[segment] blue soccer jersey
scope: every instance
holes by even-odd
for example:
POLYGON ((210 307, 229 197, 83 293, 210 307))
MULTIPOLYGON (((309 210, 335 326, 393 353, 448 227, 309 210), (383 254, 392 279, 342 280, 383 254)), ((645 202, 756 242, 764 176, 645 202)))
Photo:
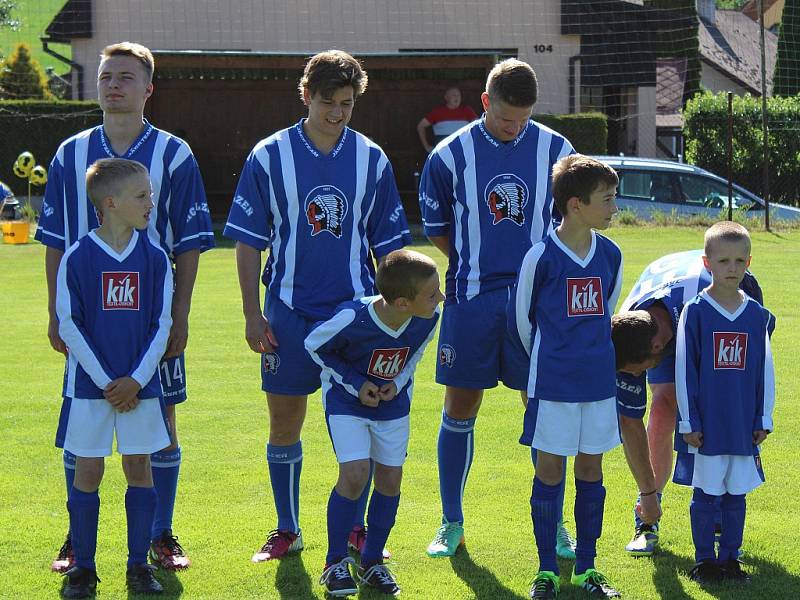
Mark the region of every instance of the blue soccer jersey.
POLYGON ((151 183, 155 208, 151 213, 148 234, 172 258, 186 251, 197 249, 204 251, 215 246, 210 217, 204 188, 197 163, 188 145, 182 140, 145 122, 142 133, 123 156, 119 156, 113 151, 102 126, 86 130, 68 139, 61 144, 50 166, 43 207, 35 237, 45 245, 64 251, 99 224, 95 210, 86 192, 85 178, 87 169, 99 158, 123 158, 138 161, 148 169, 151 183))
POLYGON ((510 334, 523 345, 530 358, 527 397, 543 400, 567 402, 592 402, 615 397, 615 355, 611 337, 610 320, 620 294, 622 282, 622 254, 616 243, 593 231, 591 247, 585 258, 579 258, 552 232, 543 240, 535 244, 524 257, 516 287, 513 303, 509 303, 508 317, 510 334))
POLYGON ((374 293, 374 269, 370 249, 377 259, 412 242, 391 166, 382 150, 366 137, 348 128, 344 130, 338 143, 328 155, 322 155, 303 133, 303 119, 294 126, 276 133, 257 144, 246 160, 223 234, 260 250, 271 249, 262 278, 270 293, 308 319, 327 319, 340 303, 374 293))
POLYGON ((326 414, 346 414, 376 420, 389 420, 399 418, 409 414, 415 369, 433 335, 440 312, 440 308, 431 319, 412 317, 395 331, 381 320, 374 308, 374 304, 381 296, 373 296, 341 304, 332 318, 318 324, 307 337, 305 344, 311 356, 322 367, 323 401, 326 414), (359 399, 359 392, 365 381, 371 381, 379 387, 394 381, 398 394, 390 401, 383 401, 376 407, 364 406, 359 399))
POLYGON ((680 416, 677 433, 703 432, 703 441, 698 451, 702 455, 753 455, 753 432, 757 430, 773 430, 772 417, 775 399, 775 380, 768 328, 772 315, 756 301, 744 296, 744 302, 731 314, 719 304, 704 290, 686 305, 681 316, 677 333, 676 354, 676 394, 680 416))
POLYGON ((158 366, 166 347, 171 325, 172 273, 167 255, 139 231, 134 231, 128 246, 119 254, 92 232, 70 247, 60 263, 57 280, 56 310, 59 321, 59 333, 69 349, 63 392, 64 397, 94 399, 103 398, 103 391, 110 382, 120 377, 130 376, 142 386, 138 398, 162 397, 158 366))
POLYGON ((479 293, 510 286, 514 283, 523 257, 531 246, 542 239, 552 228, 551 170, 557 160, 574 152, 569 142, 559 134, 531 120, 514 141, 502 144, 487 131, 482 118, 468 125, 443 141, 435 148, 427 161, 421 178, 419 200, 426 236, 450 236, 450 261, 446 276, 446 303, 459 302, 473 298, 479 293))

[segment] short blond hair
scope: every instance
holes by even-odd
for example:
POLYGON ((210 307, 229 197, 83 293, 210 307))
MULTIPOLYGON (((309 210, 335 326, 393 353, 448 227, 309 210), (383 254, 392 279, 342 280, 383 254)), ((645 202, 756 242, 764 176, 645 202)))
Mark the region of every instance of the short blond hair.
POLYGON ((148 79, 148 82, 152 82, 154 70, 154 58, 150 49, 140 44, 126 41, 106 46, 100 54, 101 60, 114 56, 131 56, 137 59, 144 69, 148 79))
POLYGON ((87 169, 86 178, 86 188, 88 197, 99 213, 103 213, 102 199, 117 196, 125 182, 132 176, 139 174, 149 177, 148 169, 142 164, 136 161, 118 158, 99 159, 87 169))
POLYGON ((733 242, 742 242, 746 243, 749 255, 751 247, 751 239, 748 230, 741 224, 731 221, 721 221, 716 223, 707 229, 704 236, 704 252, 706 256, 710 256, 710 248, 716 243, 720 241, 733 242))

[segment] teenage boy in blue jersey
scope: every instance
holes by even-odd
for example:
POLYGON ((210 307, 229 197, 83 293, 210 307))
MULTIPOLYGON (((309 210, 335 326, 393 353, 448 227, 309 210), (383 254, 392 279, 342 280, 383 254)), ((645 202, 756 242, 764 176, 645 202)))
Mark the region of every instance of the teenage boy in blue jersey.
MULTIPOLYGON (((245 322, 245 337, 251 350, 261 355, 262 389, 266 392, 270 423, 267 459, 278 522, 252 560, 258 562, 279 558, 304 546, 299 520, 299 485, 303 454, 300 436, 306 412, 308 395, 320 388, 320 368, 305 351, 304 340, 315 322, 330 318, 338 304, 374 294, 374 261, 412 241, 390 163, 381 149, 365 136, 347 127, 356 101, 367 87, 367 76, 358 61, 344 51, 332 50, 317 54, 308 61, 298 88, 309 115, 291 127, 277 132, 257 144, 246 160, 223 234, 236 240, 236 256, 245 322), (267 287, 263 309, 259 298, 259 281, 267 287), (261 252, 271 250, 262 275, 261 252)), ((352 541, 356 549, 364 548, 364 528, 355 528, 352 541)), ((361 506, 366 504, 366 488, 361 506)))
MULTIPOLYGON (((171 437, 169 444, 152 455, 151 462, 158 501, 152 528, 151 561, 167 569, 184 569, 191 563, 171 530, 182 454, 178 439, 175 405, 186 400, 186 378, 184 352, 188 339, 188 318, 200 254, 214 246, 209 210, 197 162, 186 142, 151 125, 143 116, 145 103, 153 92, 154 59, 150 50, 138 44, 124 42, 104 47, 97 75, 98 100, 103 113, 103 124, 76 134, 62 143, 51 163, 42 211, 36 236, 46 247, 45 260, 49 317, 48 336, 54 349, 65 354, 67 348, 59 336, 55 310, 55 287, 56 273, 64 252, 76 241, 98 226, 99 220, 85 189, 85 172, 93 162, 102 158, 124 158, 138 161, 148 169, 155 203, 146 234, 169 255, 173 265, 175 287, 171 310, 173 323, 165 355, 160 367, 171 437)), ((71 541, 69 535, 51 569, 62 572, 72 565, 71 541)), ((65 450, 64 465, 68 494, 74 475, 74 457, 65 450)))
POLYGON ((601 162, 578 154, 560 159, 553 168, 553 194, 557 209, 563 216, 562 223, 528 251, 521 266, 513 300, 508 309, 509 332, 516 336, 530 357, 524 427, 520 442, 538 450, 530 506, 540 565, 529 596, 536 600, 555 599, 561 586, 555 546, 566 456, 574 456, 575 486, 576 561, 571 582, 587 590, 591 598, 616 598, 620 595, 595 567, 596 544, 602 529, 605 495, 602 478, 602 455, 620 444, 616 403, 615 358, 610 322, 622 287, 622 253, 615 243, 594 231, 607 228, 617 210, 615 200, 618 178, 614 170, 601 162))

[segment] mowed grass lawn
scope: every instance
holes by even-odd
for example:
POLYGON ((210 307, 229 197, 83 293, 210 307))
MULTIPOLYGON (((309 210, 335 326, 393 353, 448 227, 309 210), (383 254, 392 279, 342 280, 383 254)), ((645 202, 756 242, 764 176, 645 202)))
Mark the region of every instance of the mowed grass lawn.
MULTIPOLYGON (((276 523, 264 456, 268 420, 255 356, 246 348, 233 250, 229 245, 203 255, 194 297, 187 364, 190 400, 179 409, 179 431, 184 453, 175 529, 193 561, 191 569, 178 575, 159 573, 169 598, 272 598, 289 600, 323 597, 318 581, 326 549, 325 506, 337 473, 318 395, 311 397, 303 439, 305 456, 301 492, 301 522, 307 548, 288 560, 255 565, 249 559, 276 523)), ((798 403, 800 372, 798 368, 800 232, 780 234, 754 233, 753 269, 762 284, 768 306, 778 315, 778 326, 773 340, 778 382, 776 430, 762 448, 768 482, 749 497, 744 557, 754 576, 750 587, 702 590, 685 576, 693 563, 688 511, 690 490, 670 485, 665 496, 661 551, 652 559, 632 559, 622 551, 631 534, 631 511, 636 489, 620 448, 610 453, 605 461, 606 511, 597 564, 628 599, 800 598, 797 467, 800 450, 798 403)), ((440 421, 442 390, 434 381, 435 348, 432 344, 418 370, 412 416, 412 434, 399 513, 389 544, 403 597, 410 599, 525 599, 537 564, 529 511, 532 470, 528 450, 517 443, 522 411, 518 395, 502 388, 488 391, 476 427, 476 452, 465 500, 467 546, 452 559, 428 559, 424 552, 440 519, 435 441, 440 421)), ((52 442, 59 409, 63 361, 47 345, 43 246, 33 243, 26 246, 0 245, 0 387, 0 598, 57 598, 61 581, 47 569, 67 530, 62 462, 52 442)), ((117 456, 109 460, 101 492, 102 505, 97 561, 101 581, 98 599, 126 598, 124 576, 126 552, 123 479, 117 456)), ((618 227, 608 231, 625 252, 625 292, 647 263, 666 253, 701 247, 702 229, 618 227)), ((572 564, 561 562, 563 600, 585 597, 567 583, 572 564)), ((575 488, 569 477, 567 507, 572 505, 575 488)), ((420 245, 419 249, 443 261, 430 245, 420 245)))

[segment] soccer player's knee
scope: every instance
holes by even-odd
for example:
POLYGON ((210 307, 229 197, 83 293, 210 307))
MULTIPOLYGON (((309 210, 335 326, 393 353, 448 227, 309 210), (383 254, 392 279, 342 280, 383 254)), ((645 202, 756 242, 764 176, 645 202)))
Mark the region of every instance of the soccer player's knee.
POLYGON ((89 458, 77 457, 75 468, 75 480, 74 485, 82 491, 89 492, 98 489, 103 477, 104 469, 104 458, 89 458))
POLYGON ((402 467, 394 467, 380 464, 376 464, 374 479, 374 487, 382 494, 388 496, 397 496, 400 492, 402 477, 402 467))
POLYGON ((122 455, 122 461, 123 469, 128 484, 135 487, 152 487, 153 483, 152 476, 150 459, 149 455, 122 455))
POLYGON ((602 455, 595 455, 579 453, 574 462, 574 469, 575 477, 583 481, 593 482, 602 479, 602 455))
POLYGON ((361 494, 368 481, 370 469, 370 464, 369 460, 359 460, 339 464, 339 477, 336 488, 340 495, 353 499, 358 498, 361 494))

